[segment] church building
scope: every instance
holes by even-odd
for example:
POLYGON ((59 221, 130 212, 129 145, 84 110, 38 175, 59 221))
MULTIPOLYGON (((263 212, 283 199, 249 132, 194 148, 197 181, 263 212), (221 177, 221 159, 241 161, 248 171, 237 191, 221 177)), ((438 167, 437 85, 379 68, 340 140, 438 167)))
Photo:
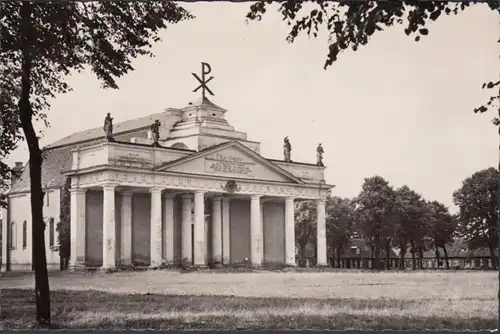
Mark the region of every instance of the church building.
MULTIPOLYGON (((325 200, 332 186, 325 183, 321 152, 316 163, 296 162, 290 157, 290 142, 285 138, 284 160, 268 159, 260 155, 260 143, 248 139, 246 133, 235 130, 225 119, 226 110, 211 102, 205 95, 206 81, 202 80, 203 92, 201 99, 180 109, 170 108, 158 113, 114 124, 111 114, 106 115, 104 126, 75 133, 55 142, 46 148, 42 170, 42 182, 45 193, 44 206, 45 234, 48 269, 58 269, 60 261, 57 225, 67 212, 70 223, 70 244, 69 267, 75 270, 93 268, 109 270, 134 266, 155 268, 180 266, 211 267, 245 265, 259 267, 282 265, 296 266, 294 214, 294 201, 315 200, 317 207, 317 266, 327 266, 325 219, 325 200)), ((8 207, 2 211, 2 270, 31 270, 31 221, 28 164, 17 163, 13 169, 12 184, 8 197, 8 207)))

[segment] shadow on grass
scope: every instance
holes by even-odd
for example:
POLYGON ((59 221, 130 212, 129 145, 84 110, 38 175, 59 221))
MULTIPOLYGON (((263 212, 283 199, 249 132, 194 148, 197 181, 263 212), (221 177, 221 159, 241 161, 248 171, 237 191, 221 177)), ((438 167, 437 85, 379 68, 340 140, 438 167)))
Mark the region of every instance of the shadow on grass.
MULTIPOLYGON (((391 329, 395 330, 418 329, 478 330, 497 327, 495 319, 470 318, 464 319, 430 316, 382 316, 373 314, 369 311, 384 309, 410 310, 427 301, 423 300, 413 301, 382 299, 371 300, 347 299, 277 298, 259 298, 224 296, 187 296, 151 294, 118 294, 92 290, 90 291, 51 291, 51 305, 54 328, 142 329, 325 329, 391 329), (323 314, 321 310, 341 310, 335 314, 323 314), (272 311, 262 313, 263 309, 272 311)), ((1 308, 0 323, 3 329, 32 328, 35 312, 33 290, 4 289, 1 294, 1 308)))

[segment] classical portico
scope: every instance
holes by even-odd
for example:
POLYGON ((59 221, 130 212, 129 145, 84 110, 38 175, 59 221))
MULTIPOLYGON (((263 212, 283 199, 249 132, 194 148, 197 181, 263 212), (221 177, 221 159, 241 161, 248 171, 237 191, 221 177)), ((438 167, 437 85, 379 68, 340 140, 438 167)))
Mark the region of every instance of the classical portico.
POLYGON ((164 266, 191 265, 198 267, 245 264, 260 266, 268 263, 295 266, 294 201, 304 199, 317 200, 318 234, 318 265, 326 265, 325 200, 329 187, 322 179, 324 167, 306 164, 288 163, 268 160, 238 141, 232 140, 198 151, 113 141, 106 142, 73 151, 73 169, 67 173, 72 177, 71 194, 71 241, 72 249, 70 263, 73 267, 100 266, 104 269, 134 265, 156 268, 164 266))

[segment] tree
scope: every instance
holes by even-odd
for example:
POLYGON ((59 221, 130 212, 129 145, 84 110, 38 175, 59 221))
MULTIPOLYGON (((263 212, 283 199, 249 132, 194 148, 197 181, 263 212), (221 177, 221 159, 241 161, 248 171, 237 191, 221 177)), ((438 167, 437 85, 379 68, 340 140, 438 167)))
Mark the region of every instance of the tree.
POLYGON ((373 269, 379 269, 381 248, 385 245, 386 255, 386 265, 388 268, 388 258, 395 228, 394 219, 394 212, 395 194, 393 189, 385 179, 379 176, 365 178, 362 190, 355 200, 356 209, 356 216, 358 219, 359 232, 373 245, 374 251, 374 262, 372 266, 373 269))
POLYGON ((61 265, 61 270, 66 270, 68 261, 70 257, 71 245, 70 222, 71 207, 70 198, 71 178, 67 176, 64 187, 61 190, 61 195, 60 216, 56 228, 58 235, 59 253, 61 265))
POLYGON ((328 197, 326 204, 326 231, 329 247, 332 251, 332 254, 335 254, 336 258, 336 266, 339 267, 341 259, 341 254, 350 243, 353 232, 353 224, 355 220, 355 214, 353 201, 347 198, 333 197, 328 197))
POLYGON ((470 249, 475 249, 485 247, 489 248, 492 263, 496 266, 497 263, 495 254, 495 250, 498 246, 497 222, 499 213, 498 196, 498 186, 499 173, 497 169, 493 168, 489 168, 477 172, 463 181, 462 187, 453 193, 453 198, 454 202, 459 208, 459 228, 460 232, 464 237, 470 249))
POLYGON ((295 220, 295 231, 296 245, 298 246, 299 260, 299 266, 305 266, 306 260, 306 248, 312 238, 311 237, 315 234, 317 218, 316 205, 313 201, 307 200, 295 202, 295 208, 294 212, 295 220))
MULTIPOLYGON (((0 33, 2 45, 0 67, 2 71, 0 87, 10 87, 7 93, 2 94, 2 115, 3 123, 8 122, 7 130, 12 134, 5 136, 7 145, 18 143, 13 139, 19 138, 21 128, 29 150, 29 166, 33 245, 33 261, 35 273, 36 317, 39 324, 45 326, 50 325, 50 303, 45 251, 44 230, 42 211, 44 194, 41 181, 42 151, 39 145, 39 137, 33 125, 33 120, 47 120, 45 112, 50 109, 49 99, 60 93, 68 92, 70 88, 65 81, 66 75, 89 68, 102 82, 104 88, 119 88, 115 80, 134 69, 131 60, 141 55, 151 55, 151 43, 159 40, 158 32, 167 27, 167 23, 176 23, 192 17, 187 11, 170 1, 140 2, 62 2, 36 3, 25 1, 6 1, 0 3, 3 19, 0 25, 0 33)), ((2 147, 3 152, 15 148, 11 146, 2 147)))
MULTIPOLYGON (((380 31, 397 24, 403 27, 406 35, 413 35, 416 41, 429 34, 428 23, 446 15, 455 15, 471 7, 474 2, 459 2, 429 1, 420 0, 412 1, 346 1, 332 2, 315 0, 307 3, 295 0, 288 0, 282 2, 278 10, 284 20, 291 28, 286 40, 292 44, 299 34, 304 33, 310 36, 316 37, 321 27, 326 27, 329 34, 329 48, 324 68, 331 66, 338 58, 341 52, 350 49, 356 51, 368 42, 375 32, 380 31)), ((482 113, 500 102, 500 80, 496 79, 483 84, 483 89, 490 89, 492 95, 486 103, 473 110, 482 113)), ((260 1, 251 5, 247 20, 261 20, 272 1, 260 1)), ((490 9, 500 14, 500 0, 485 1, 490 9)))
POLYGON ((449 212, 448 208, 443 204, 437 201, 427 202, 430 213, 429 228, 431 240, 431 247, 434 247, 437 261, 440 262, 440 257, 439 248, 443 249, 445 258, 446 268, 450 269, 446 245, 452 243, 457 227, 457 221, 449 212))
MULTIPOLYGON (((396 190, 396 199, 394 207, 396 220, 395 237, 398 246, 400 250, 400 259, 399 263, 401 271, 405 268, 404 263, 405 257, 408 250, 408 244, 411 244, 410 251, 412 255, 412 263, 413 269, 416 269, 415 253, 418 252, 421 260, 422 256, 426 219, 426 212, 425 203, 422 198, 422 196, 405 185, 396 190)), ((420 267, 422 266, 420 262, 420 267)))

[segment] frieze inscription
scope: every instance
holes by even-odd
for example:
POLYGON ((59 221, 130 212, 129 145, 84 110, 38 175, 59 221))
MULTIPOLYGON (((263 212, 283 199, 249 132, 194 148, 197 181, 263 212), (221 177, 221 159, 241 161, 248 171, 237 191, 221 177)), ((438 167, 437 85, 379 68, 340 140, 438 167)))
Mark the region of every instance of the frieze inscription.
POLYGON ((232 156, 228 156, 220 154, 217 154, 213 157, 206 157, 205 162, 206 172, 213 173, 220 173, 239 174, 247 176, 252 176, 252 167, 256 164, 252 162, 246 162, 241 158, 232 156))

